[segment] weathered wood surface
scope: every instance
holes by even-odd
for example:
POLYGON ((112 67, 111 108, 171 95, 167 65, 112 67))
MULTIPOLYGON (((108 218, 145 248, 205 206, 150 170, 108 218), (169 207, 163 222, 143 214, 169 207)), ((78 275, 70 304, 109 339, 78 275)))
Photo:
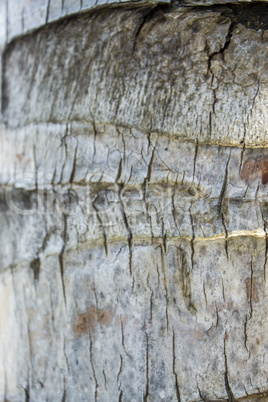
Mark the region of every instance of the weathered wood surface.
POLYGON ((0 399, 14 401, 202 401, 266 401, 268 397, 267 360, 267 252, 268 188, 261 176, 264 162, 257 168, 256 163, 267 160, 267 45, 268 7, 264 4, 250 4, 201 7, 150 4, 139 6, 97 10, 49 24, 34 32, 10 41, 2 55, 2 102, 0 196, 1 237, 0 326, 0 399), (249 175, 245 173, 248 161, 253 161, 249 175))
MULTIPOLYGON (((132 3, 132 7, 136 5, 141 5, 146 2, 142 0, 135 0, 133 3, 132 0, 1 0, 0 5, 0 46, 4 43, 9 42, 14 38, 36 29, 53 21, 57 21, 67 16, 74 14, 82 14, 92 9, 105 7, 106 8, 120 5, 121 4, 132 3)), ((152 0, 146 4, 158 4, 158 0, 152 0)), ((171 0, 161 0, 160 3, 169 3, 171 0)))

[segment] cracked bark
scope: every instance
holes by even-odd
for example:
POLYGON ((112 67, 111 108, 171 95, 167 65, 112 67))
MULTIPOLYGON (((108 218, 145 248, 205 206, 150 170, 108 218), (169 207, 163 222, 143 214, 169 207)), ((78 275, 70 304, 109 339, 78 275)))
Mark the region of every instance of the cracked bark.
POLYGON ((38 3, 21 1, 16 16, 13 11, 15 3, 7 2, 4 8, 5 39, 0 42, 2 65, 0 177, 0 211, 2 230, 0 234, 1 279, 0 284, 0 399, 39 401, 127 400, 208 401, 267 401, 267 324, 265 307, 267 300, 266 272, 267 256, 267 190, 258 177, 246 181, 240 176, 246 160, 267 159, 267 45, 268 11, 266 3, 214 4, 192 0, 169 4, 144 3, 113 5, 65 0, 57 4, 48 0, 29 21, 29 8, 38 3))

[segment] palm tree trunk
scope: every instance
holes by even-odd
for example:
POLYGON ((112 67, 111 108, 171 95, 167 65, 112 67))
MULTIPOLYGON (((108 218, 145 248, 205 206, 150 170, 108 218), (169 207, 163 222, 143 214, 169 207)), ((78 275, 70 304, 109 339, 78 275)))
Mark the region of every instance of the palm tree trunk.
POLYGON ((107 5, 65 2, 44 4, 10 1, 0 6, 2 26, 0 34, 2 67, 1 114, 0 231, 0 399, 4 401, 228 401, 266 401, 268 397, 267 344, 267 179, 268 171, 267 130, 268 125, 267 74, 268 8, 267 4, 191 1, 178 4, 144 2, 107 5))

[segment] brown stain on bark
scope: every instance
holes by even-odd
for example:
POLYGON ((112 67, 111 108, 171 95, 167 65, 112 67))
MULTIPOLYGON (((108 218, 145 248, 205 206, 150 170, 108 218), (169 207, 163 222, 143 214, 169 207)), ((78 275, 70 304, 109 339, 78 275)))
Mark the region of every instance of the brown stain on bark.
POLYGON ((247 300, 249 301, 251 297, 251 293, 252 294, 252 298, 254 302, 258 302, 259 300, 257 289, 257 280, 255 279, 252 280, 252 285, 251 284, 251 278, 247 278, 245 282, 246 282, 246 284, 247 300), (251 287, 251 285, 252 286, 252 290, 251 287))
POLYGON ((262 184, 264 185, 268 183, 268 159, 263 158, 265 157, 260 157, 255 160, 253 159, 248 159, 244 164, 242 169, 240 173, 240 177, 244 180, 251 182, 258 178, 259 177, 261 177, 262 184))
POLYGON ((248 395, 248 396, 237 399, 238 402, 267 402, 268 400, 268 392, 263 392, 263 393, 248 395))
POLYGON ((99 309, 97 310, 95 306, 91 306, 86 312, 78 315, 73 322, 73 330, 74 334, 78 337, 85 333, 87 333, 91 330, 93 332, 98 324, 108 327, 111 323, 114 317, 115 313, 115 309, 106 310, 108 309, 99 309))
POLYGON ((179 283, 181 287, 183 299, 188 310, 191 314, 196 314, 197 310, 195 305, 194 304, 192 299, 191 278, 191 269, 187 256, 187 254, 183 249, 179 248, 177 250, 177 257, 179 273, 179 283))
POLYGON ((204 335, 204 331, 200 330, 196 330, 194 333, 194 336, 196 340, 200 341, 202 340, 204 335))

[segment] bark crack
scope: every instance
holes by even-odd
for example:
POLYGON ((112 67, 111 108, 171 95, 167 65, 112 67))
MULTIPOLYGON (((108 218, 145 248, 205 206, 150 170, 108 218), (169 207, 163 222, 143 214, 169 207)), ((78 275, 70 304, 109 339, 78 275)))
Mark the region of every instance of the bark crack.
POLYGON ((98 383, 97 378, 93 361, 93 344, 91 334, 88 326, 89 345, 89 350, 90 362, 92 370, 94 380, 95 384, 95 402, 97 401, 98 389, 98 383))
POLYGON ((181 235, 181 234, 177 221, 175 202, 175 195, 176 189, 178 182, 178 173, 176 173, 176 177, 172 192, 171 198, 172 206, 172 214, 175 226, 177 231, 179 235, 180 237, 181 235))
POLYGON ((198 392, 200 397, 202 401, 207 402, 207 399, 203 396, 201 391, 197 383, 198 392))
POLYGON ((146 377, 145 394, 143 400, 144 402, 148 402, 149 394, 149 342, 148 335, 149 334, 145 333, 146 343, 146 377))
POLYGON ((121 387, 121 383, 119 383, 121 374, 122 374, 123 366, 123 357, 120 353, 120 365, 119 370, 117 376, 118 392, 119 390, 120 394, 119 396, 120 396, 122 392, 121 387))
POLYGON ((194 266, 194 243, 195 237, 194 222, 193 217, 191 211, 192 205, 192 201, 189 209, 190 219, 192 231, 192 235, 190 240, 191 250, 191 260, 192 270, 194 266))
POLYGON ((50 5, 50 1, 52 0, 48 0, 47 6, 46 17, 46 21, 45 21, 47 25, 49 18, 50 5))
POLYGON ((195 151, 194 157, 193 170, 193 180, 194 180, 196 168, 196 163, 198 151, 199 144, 198 140, 196 140, 195 151))
POLYGON ((124 186, 123 184, 118 184, 119 189, 118 196, 119 194, 119 198, 120 208, 123 219, 124 224, 126 229, 128 233, 128 237, 129 255, 129 267, 130 275, 132 278, 132 246, 133 236, 131 228, 129 224, 127 216, 125 211, 124 204, 122 198, 122 193, 124 186))
POLYGON ((145 10, 139 25, 138 25, 136 30, 134 34, 133 46, 132 51, 132 56, 135 52, 136 48, 140 34, 144 26, 151 18, 154 12, 157 5, 152 5, 150 9, 145 10))
POLYGON ((227 259, 229 259, 228 248, 228 231, 224 216, 224 214, 222 210, 222 206, 226 191, 228 179, 228 171, 229 163, 231 155, 231 153, 230 151, 226 165, 225 170, 224 178, 220 195, 218 200, 218 204, 217 206, 218 212, 221 218, 223 227, 225 232, 225 248, 227 259))
POLYGON ((244 346, 248 353, 248 358, 250 358, 251 354, 250 350, 248 349, 247 342, 248 341, 247 330, 248 317, 247 313, 245 317, 244 328, 244 346))
MULTIPOLYGON (((151 179, 152 169, 152 167, 154 159, 157 142, 156 140, 156 142, 152 148, 152 151, 151 156, 149 162, 147 166, 147 173, 145 179, 144 177, 143 186, 143 200, 145 204, 146 212, 148 221, 149 221, 151 233, 151 240, 153 241, 154 236, 153 233, 152 219, 150 214, 149 213, 149 208, 147 200, 146 199, 148 182, 149 183, 151 179)), ((148 135, 148 149, 150 149, 151 144, 151 140, 150 133, 148 135)))
POLYGON ((64 341, 63 350, 65 359, 68 372, 69 373, 70 373, 70 369, 68 357, 66 351, 66 340, 64 335, 64 341))
POLYGON ((92 200, 92 206, 96 213, 96 216, 101 228, 102 232, 103 239, 104 245, 106 256, 108 255, 108 246, 107 237, 104 225, 102 220, 98 209, 94 202, 94 200, 92 200))
POLYGON ((66 391, 65 382, 66 380, 64 375, 63 384, 63 392, 61 402, 66 402, 66 391))
POLYGON ((69 180, 71 184, 73 183, 75 175, 76 169, 77 157, 78 145, 77 143, 75 149, 74 154, 72 166, 72 170, 70 175, 70 179, 69 180))
POLYGON ((163 246, 161 245, 159 246, 160 250, 161 266, 161 268, 163 276, 164 286, 165 292, 166 306, 165 310, 166 320, 166 326, 168 332, 169 324, 169 315, 168 317, 169 299, 170 301, 168 290, 166 274, 165 263, 164 257, 163 246))
POLYGON ((262 204, 260 203, 261 214, 263 222, 263 227, 265 234, 265 250, 264 263, 263 270, 264 280, 266 284, 266 269, 268 254, 268 241, 267 230, 267 226, 266 222, 264 218, 263 207, 262 209, 262 204))
POLYGON ((224 341, 224 352, 225 370, 224 376, 225 382, 225 386, 228 397, 228 401, 231 402, 236 402, 236 401, 233 394, 231 387, 230 387, 228 369, 228 363, 227 359, 226 346, 227 332, 225 332, 224 341))
POLYGON ((220 50, 212 53, 213 54, 208 54, 208 73, 211 73, 212 77, 214 77, 214 75, 211 69, 211 63, 214 56, 221 54, 224 61, 224 54, 225 52, 228 48, 231 42, 232 36, 233 36, 233 32, 236 26, 237 26, 237 22, 234 20, 232 21, 229 16, 230 23, 227 35, 226 35, 224 44, 223 45, 220 50))
POLYGON ((62 285, 63 294, 65 306, 66 308, 66 292, 64 278, 64 254, 67 241, 67 216, 64 212, 63 214, 63 228, 61 236, 63 241, 63 244, 60 252, 58 256, 58 257, 60 268, 61 279, 62 285))
POLYGON ((251 257, 250 266, 250 286, 249 297, 250 307, 249 320, 252 319, 253 311, 253 262, 251 257))
POLYGON ((207 302, 207 298, 205 286, 205 282, 203 280, 203 292, 205 300, 206 308, 207 308, 208 303, 207 302))
POLYGON ((181 402, 180 390, 179 385, 178 376, 176 370, 176 341, 174 327, 173 330, 172 346, 173 362, 173 373, 175 380, 175 386, 177 401, 180 402, 181 402))

